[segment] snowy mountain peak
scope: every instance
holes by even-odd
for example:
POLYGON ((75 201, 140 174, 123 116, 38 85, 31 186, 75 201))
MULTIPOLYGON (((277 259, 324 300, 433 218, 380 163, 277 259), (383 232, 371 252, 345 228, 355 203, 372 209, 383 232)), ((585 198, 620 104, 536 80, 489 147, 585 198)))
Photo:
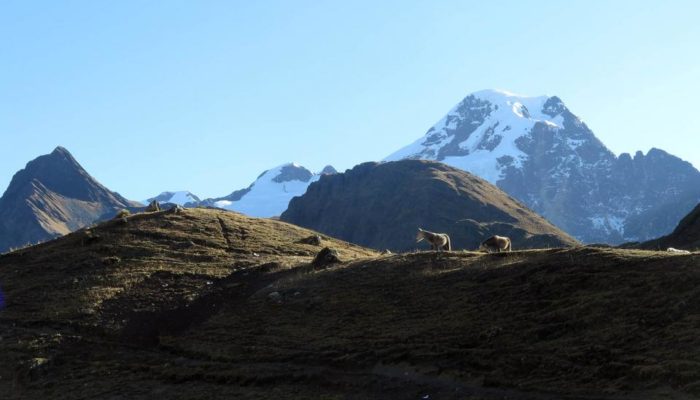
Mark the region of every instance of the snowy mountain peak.
POLYGON ((235 191, 229 195, 224 197, 204 200, 201 204, 237 211, 253 217, 268 217, 279 216, 287 207, 291 198, 303 195, 310 184, 318 180, 322 174, 315 174, 306 168, 296 163, 286 163, 265 171, 247 188, 235 191))
POLYGON ((563 128, 566 108, 559 98, 546 96, 528 97, 501 90, 483 90, 468 95, 431 128, 427 132, 423 137, 387 157, 384 161, 391 161, 409 158, 417 158, 441 161, 473 173, 494 184, 504 177, 505 171, 509 168, 519 169, 528 157, 524 149, 535 126, 540 124, 553 132, 563 128))
POLYGON ((144 204, 148 204, 156 199, 160 204, 167 203, 175 204, 183 206, 189 203, 199 203, 201 200, 195 195, 188 191, 167 191, 163 192, 157 196, 143 201, 144 204))
POLYGON ((313 173, 301 165, 294 163, 286 163, 265 172, 258 180, 268 177, 273 181, 279 183, 294 181, 308 182, 313 177, 313 173))

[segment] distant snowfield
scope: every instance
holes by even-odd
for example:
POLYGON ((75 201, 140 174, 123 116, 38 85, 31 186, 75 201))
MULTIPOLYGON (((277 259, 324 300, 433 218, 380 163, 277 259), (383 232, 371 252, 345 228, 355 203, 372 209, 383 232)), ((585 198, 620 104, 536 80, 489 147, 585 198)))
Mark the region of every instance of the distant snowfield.
POLYGON ((279 166, 267 171, 254 182, 247 193, 238 201, 221 200, 214 203, 216 207, 222 208, 239 212, 250 216, 267 218, 281 215, 287 208, 290 201, 293 197, 300 196, 304 194, 310 184, 316 181, 320 178, 320 174, 315 174, 307 181, 293 179, 281 182, 274 181, 282 173, 282 169, 286 167, 290 167, 298 169, 306 169, 294 163, 288 163, 279 166))

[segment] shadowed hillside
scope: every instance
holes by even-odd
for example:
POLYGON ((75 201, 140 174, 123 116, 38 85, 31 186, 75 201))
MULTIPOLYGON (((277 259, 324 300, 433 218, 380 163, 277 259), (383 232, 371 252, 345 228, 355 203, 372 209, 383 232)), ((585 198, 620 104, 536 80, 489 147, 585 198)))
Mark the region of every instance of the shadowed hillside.
POLYGON ((682 219, 672 233, 655 240, 649 241, 641 244, 640 247, 646 249, 665 249, 669 247, 673 247, 681 249, 695 250, 700 249, 700 204, 698 204, 689 214, 682 219))
POLYGON ((180 213, 142 214, 71 234, 59 239, 0 257, 0 283, 6 302, 0 313, 0 392, 11 398, 204 398, 498 399, 685 398, 700 394, 700 351, 700 255, 672 255, 658 252, 585 248, 521 251, 490 255, 467 252, 382 255, 326 237, 313 245, 314 233, 279 221, 249 218, 221 210, 193 209, 180 213), (321 270, 308 264, 323 246, 335 248, 344 262, 321 270))
POLYGON ((476 249, 481 241, 494 234, 511 236, 514 248, 531 248, 558 247, 574 245, 577 241, 493 185, 471 174, 439 162, 415 160, 405 160, 385 163, 363 163, 344 173, 321 177, 318 182, 312 184, 303 196, 293 199, 280 219, 371 248, 404 251, 422 247, 414 242, 418 227, 437 232, 444 232, 450 235, 454 249, 476 249))

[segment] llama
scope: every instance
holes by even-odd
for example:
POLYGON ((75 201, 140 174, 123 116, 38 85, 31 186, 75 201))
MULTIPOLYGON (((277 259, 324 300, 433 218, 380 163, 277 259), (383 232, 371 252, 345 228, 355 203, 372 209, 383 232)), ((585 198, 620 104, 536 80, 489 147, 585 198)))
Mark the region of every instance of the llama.
POLYGON ((511 241, 509 237, 495 235, 490 237, 482 242, 479 248, 480 251, 485 251, 489 253, 494 252, 499 252, 504 251, 511 252, 511 241))
POLYGON ((431 249, 439 251, 451 251, 451 244, 450 239, 448 235, 443 233, 436 233, 424 230, 419 227, 416 239, 417 243, 423 240, 425 240, 431 245, 431 249))

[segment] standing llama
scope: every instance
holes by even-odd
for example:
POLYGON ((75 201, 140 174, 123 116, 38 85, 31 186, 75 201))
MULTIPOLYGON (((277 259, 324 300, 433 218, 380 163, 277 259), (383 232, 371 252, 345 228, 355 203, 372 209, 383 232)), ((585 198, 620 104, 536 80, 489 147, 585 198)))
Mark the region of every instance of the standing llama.
POLYGON ((489 252, 487 253, 504 251, 511 252, 511 242, 510 238, 503 236, 494 235, 483 241, 480 246, 478 250, 489 252))
POLYGON ((444 251, 451 251, 451 244, 450 239, 448 235, 443 233, 436 233, 424 230, 419 227, 416 239, 417 243, 425 239, 431 246, 431 250, 444 251))

